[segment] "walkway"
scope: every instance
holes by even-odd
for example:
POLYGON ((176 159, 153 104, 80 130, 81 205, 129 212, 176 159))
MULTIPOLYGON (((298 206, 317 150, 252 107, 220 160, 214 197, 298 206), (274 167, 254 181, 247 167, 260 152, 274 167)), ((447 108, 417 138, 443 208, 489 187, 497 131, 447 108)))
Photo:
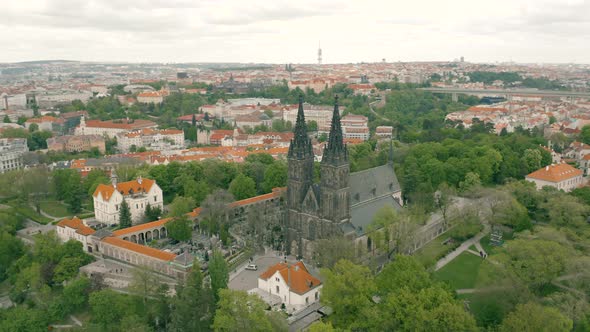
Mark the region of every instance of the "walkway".
POLYGON ((456 249, 441 259, 437 262, 435 267, 435 271, 437 271, 446 265, 465 251, 467 251, 471 245, 475 245, 476 248, 484 253, 485 253, 479 242, 484 236, 488 234, 490 230, 488 225, 484 223, 484 229, 474 237, 464 242, 456 249))

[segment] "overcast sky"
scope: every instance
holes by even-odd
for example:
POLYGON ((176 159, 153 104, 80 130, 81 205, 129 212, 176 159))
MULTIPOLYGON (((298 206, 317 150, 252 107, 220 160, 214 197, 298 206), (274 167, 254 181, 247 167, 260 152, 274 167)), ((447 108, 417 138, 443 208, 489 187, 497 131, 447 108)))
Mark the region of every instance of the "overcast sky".
POLYGON ((381 0, 354 0, 346 1, 324 0, 9 0, 3 0, 0 12, 0 34, 2 41, 0 48, 0 63, 45 59, 59 59, 91 61, 167 62, 232 62, 313 63, 317 61, 317 48, 320 40, 325 63, 388 61, 452 60, 464 56, 467 61, 480 62, 512 61, 521 62, 567 62, 590 63, 590 0, 381 0))

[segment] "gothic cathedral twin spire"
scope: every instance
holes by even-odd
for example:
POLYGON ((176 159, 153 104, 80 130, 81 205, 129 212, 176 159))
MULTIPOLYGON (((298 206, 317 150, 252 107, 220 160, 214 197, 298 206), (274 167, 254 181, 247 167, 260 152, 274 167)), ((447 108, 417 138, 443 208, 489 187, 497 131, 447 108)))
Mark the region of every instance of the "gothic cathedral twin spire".
MULTIPOLYGON (((349 169, 347 148, 343 141, 343 135, 339 112, 338 99, 336 96, 328 141, 324 149, 320 168, 321 182, 318 189, 315 193, 319 209, 317 212, 320 219, 328 220, 337 224, 349 219, 350 212, 349 191, 348 185, 349 179, 349 169)), ((288 155, 288 166, 289 170, 288 179, 288 199, 290 208, 301 211, 301 204, 312 186, 318 186, 313 184, 314 164, 314 156, 311 141, 308 135, 303 108, 303 99, 300 95, 298 112, 294 132, 294 137, 291 142, 288 155)))

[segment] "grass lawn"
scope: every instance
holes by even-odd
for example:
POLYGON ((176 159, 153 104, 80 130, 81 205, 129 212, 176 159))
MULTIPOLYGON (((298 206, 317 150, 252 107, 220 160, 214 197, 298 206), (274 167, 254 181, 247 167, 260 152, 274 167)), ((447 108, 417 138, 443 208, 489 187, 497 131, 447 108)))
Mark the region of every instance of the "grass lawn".
POLYGON ((461 289, 474 288, 479 268, 483 260, 479 257, 468 252, 464 252, 452 261, 439 270, 433 273, 435 279, 448 282, 454 289, 461 289))
POLYGON ((55 217, 66 217, 74 215, 72 213, 68 211, 67 207, 62 203, 58 201, 45 201, 40 203, 41 207, 42 211, 43 211, 48 214, 55 217))
POLYGON ((446 239, 445 235, 440 237, 435 239, 430 242, 415 253, 414 257, 427 268, 434 265, 438 259, 442 258, 442 257, 455 248, 453 244, 445 244, 441 243, 446 239))
POLYGON ((28 218, 43 224, 47 224, 54 220, 46 217, 39 214, 31 207, 25 203, 21 203, 15 200, 13 200, 6 203, 10 205, 15 213, 22 215, 28 218))

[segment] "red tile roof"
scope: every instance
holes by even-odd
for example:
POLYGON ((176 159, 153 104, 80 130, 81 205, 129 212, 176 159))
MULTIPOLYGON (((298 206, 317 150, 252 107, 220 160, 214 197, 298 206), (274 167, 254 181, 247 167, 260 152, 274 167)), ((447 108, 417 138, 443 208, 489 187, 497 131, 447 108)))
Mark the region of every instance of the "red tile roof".
POLYGON ((163 225, 172 220, 172 218, 164 218, 166 219, 162 219, 155 221, 146 223, 122 229, 117 230, 113 232, 113 235, 119 237, 124 236, 124 235, 145 230, 153 228, 157 228, 163 225))
POLYGON ((117 238, 118 237, 106 237, 102 239, 102 243, 103 242, 122 248, 141 254, 152 257, 162 260, 167 261, 172 261, 176 258, 175 254, 163 251, 153 248, 117 238))
MULTIPOLYGON (((156 182, 153 180, 144 178, 140 180, 138 179, 121 183, 117 183, 116 190, 120 192, 124 195, 129 195, 131 190, 135 193, 142 192, 149 192, 152 186, 156 182)), ((107 201, 109 200, 115 189, 112 184, 106 185, 100 183, 93 194, 94 197, 97 197, 100 192, 103 199, 107 201)))
POLYGON ((583 176, 583 171, 565 163, 547 166, 527 175, 526 177, 529 178, 547 181, 556 183, 579 176, 583 176))
POLYGON ((57 226, 60 227, 64 228, 68 227, 74 229, 76 229, 76 233, 80 234, 85 236, 90 235, 95 233, 95 230, 85 225, 82 220, 76 217, 71 218, 73 219, 64 219, 57 223, 57 226))
POLYGON ((278 271, 289 287, 291 291, 299 294, 303 294, 316 287, 321 285, 321 281, 310 274, 303 263, 300 261, 292 265, 285 263, 279 263, 272 266, 259 276, 260 279, 268 280, 271 277, 278 271))

